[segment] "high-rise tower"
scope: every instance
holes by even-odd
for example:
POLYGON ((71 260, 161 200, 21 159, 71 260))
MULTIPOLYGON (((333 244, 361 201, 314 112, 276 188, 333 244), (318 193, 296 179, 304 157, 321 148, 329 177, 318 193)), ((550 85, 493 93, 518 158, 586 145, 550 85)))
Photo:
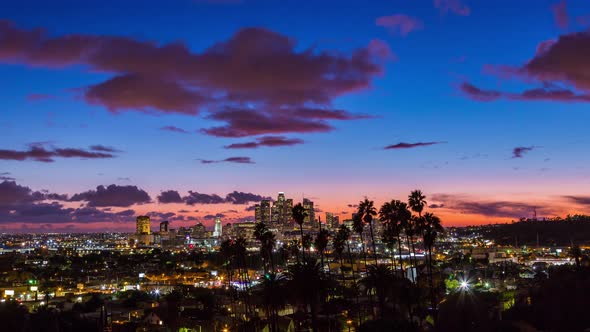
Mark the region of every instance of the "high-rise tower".
POLYGON ((136 234, 140 235, 145 234, 143 235, 148 234, 147 235, 151 234, 150 223, 150 217, 148 216, 138 216, 136 219, 136 234))

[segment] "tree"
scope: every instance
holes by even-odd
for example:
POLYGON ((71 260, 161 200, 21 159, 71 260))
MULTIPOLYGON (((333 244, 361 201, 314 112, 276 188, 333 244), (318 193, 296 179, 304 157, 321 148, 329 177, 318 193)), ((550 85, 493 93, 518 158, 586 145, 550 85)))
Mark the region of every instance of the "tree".
POLYGON ((364 224, 362 220, 362 216, 358 214, 354 214, 353 217, 353 225, 352 227, 354 232, 358 234, 360 237, 361 244, 365 267, 368 265, 367 262, 366 252, 364 240, 363 236, 364 228, 364 224))
POLYGON ((579 245, 575 245, 571 247, 569 254, 574 258, 576 266, 576 267, 579 271, 581 267, 581 262, 580 260, 582 256, 582 252, 580 247, 579 245))
POLYGON ((377 296, 379 307, 379 312, 382 319, 385 315, 385 307, 387 298, 390 294, 394 281, 394 275, 390 269, 385 265, 372 265, 368 267, 367 276, 361 279, 361 285, 362 283, 370 294, 374 292, 377 296))
POLYGON ((418 214, 417 218, 416 216, 412 217, 406 224, 406 234, 409 238, 411 245, 412 251, 414 258, 414 264, 416 265, 417 259, 416 261, 415 251, 414 240, 413 236, 420 232, 422 227, 420 226, 423 222, 422 217, 422 212, 427 203, 426 200, 426 196, 419 190, 414 190, 408 197, 408 205, 412 211, 418 214))
POLYGON ((422 227, 423 241, 424 245, 427 250, 428 254, 428 276, 430 288, 431 304, 433 309, 436 309, 436 302, 434 290, 434 286, 432 268, 432 249, 435 243, 437 238, 440 233, 444 232, 444 228, 442 227, 440 218, 431 213, 427 213, 422 218, 423 222, 422 227))
POLYGON ((343 255, 350 233, 349 229, 345 225, 341 225, 333 239, 333 243, 332 244, 335 256, 339 259, 340 263, 340 269, 342 277, 342 282, 344 286, 345 283, 345 277, 343 269, 343 255))
POLYGON ((285 306, 286 300, 285 291, 286 293, 285 285, 287 280, 283 274, 267 273, 264 277, 257 292, 264 306, 269 321, 270 331, 279 331, 278 326, 278 311, 285 306))
POLYGON ((321 259, 321 263, 322 269, 324 266, 324 254, 329 242, 329 238, 330 236, 329 232, 325 229, 321 229, 316 236, 314 243, 315 248, 317 249, 320 255, 321 259))
POLYGON ((377 264, 377 255, 373 229, 373 217, 377 215, 376 209, 374 206, 374 202, 369 200, 366 198, 360 202, 358 208, 357 213, 363 222, 364 223, 369 225, 372 244, 373 253, 375 264, 377 264))
MULTIPOLYGON (((303 239, 304 237, 303 232, 303 228, 302 226, 306 217, 307 217, 307 213, 305 209, 301 203, 299 203, 292 207, 292 215, 295 222, 299 225, 302 245, 303 245, 303 239)), ((305 258, 305 250, 303 248, 302 254, 304 260, 305 258)))
POLYGON ((398 200, 392 200, 389 202, 384 203, 379 212, 380 219, 386 224, 386 228, 389 228, 389 232, 396 237, 398 246, 400 267, 402 275, 404 274, 401 240, 401 232, 405 230, 405 227, 411 217, 411 213, 408 208, 407 204, 398 200))

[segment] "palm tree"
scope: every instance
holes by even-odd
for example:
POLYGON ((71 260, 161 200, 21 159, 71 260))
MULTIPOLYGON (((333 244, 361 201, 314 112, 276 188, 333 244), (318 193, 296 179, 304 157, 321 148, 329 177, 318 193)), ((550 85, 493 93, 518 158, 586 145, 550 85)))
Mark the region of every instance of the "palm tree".
MULTIPOLYGON (((300 231, 302 246, 303 244, 303 230, 302 226, 306 217, 307 217, 307 213, 305 209, 301 203, 299 203, 292 207, 292 215, 294 220, 300 227, 300 231)), ((302 255, 305 260, 305 251, 303 248, 302 255)))
POLYGON ((358 234, 360 238, 365 266, 365 267, 368 265, 367 262, 366 252, 365 247, 363 235, 364 229, 364 224, 362 220, 362 217, 358 214, 354 214, 353 217, 353 225, 352 227, 354 232, 358 234))
POLYGON ((342 279, 342 284, 345 285, 345 277, 343 269, 343 255, 345 248, 350 232, 345 225, 341 225, 333 239, 332 245, 333 247, 334 255, 339 259, 340 263, 340 268, 342 279))
POLYGON ((575 260, 576 267, 579 272, 581 265, 580 257, 581 258, 582 257, 582 253, 581 249, 579 245, 575 245, 573 246, 572 246, 569 253, 575 260))
MULTIPOLYGON (((263 264, 265 273, 268 272, 268 266, 269 264, 268 259, 272 254, 272 250, 269 255, 268 248, 270 243, 266 243, 272 239, 275 243, 274 239, 274 235, 268 230, 268 228, 264 222, 259 222, 255 224, 255 228, 253 234, 254 238, 261 243, 260 249, 261 255, 263 259, 263 264)), ((274 242, 273 245, 274 248, 274 242)))
POLYGON ((398 200, 392 200, 392 201, 384 203, 379 212, 380 219, 385 223, 387 228, 389 228, 389 232, 397 238, 398 249, 401 274, 404 275, 404 270, 403 265, 401 233, 411 216, 411 214, 406 203, 398 200))
POLYGON ((275 234, 271 231, 267 231, 262 235, 260 240, 261 244, 261 251, 263 259, 269 263, 271 272, 275 273, 274 272, 274 265, 273 252, 276 242, 275 234))
POLYGON ((324 254, 329 242, 329 238, 330 236, 329 232, 325 229, 321 229, 318 233, 315 239, 314 244, 315 248, 317 249, 320 254, 321 260, 321 264, 323 270, 324 267, 324 254))
POLYGON ((439 234, 443 232, 444 228, 442 227, 440 218, 431 213, 427 213, 422 217, 423 223, 423 243, 427 250, 428 254, 428 276, 430 285, 431 305, 433 309, 435 309, 436 303, 434 292, 434 286, 432 268, 432 249, 434 245, 439 234))
POLYGON ((290 266, 286 274, 288 280, 286 285, 293 293, 293 298, 297 304, 302 304, 307 313, 308 306, 311 316, 311 323, 313 332, 318 331, 317 316, 319 306, 322 302, 324 292, 334 286, 331 280, 325 275, 316 261, 311 259, 306 259, 300 263, 290 266))
POLYGON ((358 208, 357 213, 360 217, 364 223, 369 224, 371 239, 372 243, 373 253, 375 264, 377 264, 377 258, 376 247, 373 230, 373 226, 372 221, 373 221, 373 217, 377 215, 377 212, 373 201, 368 200, 368 198, 366 198, 360 202, 358 208))
POLYGON ((397 271, 395 259, 395 246, 397 242, 397 238, 399 235, 399 230, 396 229, 395 224, 388 222, 384 223, 384 227, 381 234, 382 242, 386 244, 387 248, 392 252, 390 257, 391 261, 391 267, 394 272, 397 271))
POLYGON ((372 265, 368 267, 367 276, 361 279, 361 284, 363 284, 369 293, 369 294, 376 293, 379 305, 379 310, 381 318, 384 318, 386 300, 389 295, 395 279, 394 275, 390 269, 385 265, 372 265))
POLYGON ((285 290, 286 292, 285 285, 287 280, 284 275, 280 274, 270 273, 265 275, 261 283, 258 291, 259 297, 262 301, 269 321, 270 331, 274 332, 278 331, 278 311, 285 306, 286 300, 286 296, 284 296, 285 290))
POLYGON ((414 258, 414 264, 417 265, 417 263, 413 236, 420 232, 422 227, 421 226, 423 222, 422 217, 422 212, 427 203, 426 200, 426 196, 419 190, 414 190, 408 197, 408 205, 412 211, 417 213, 419 216, 412 218, 407 225, 406 235, 409 233, 412 251, 414 258))

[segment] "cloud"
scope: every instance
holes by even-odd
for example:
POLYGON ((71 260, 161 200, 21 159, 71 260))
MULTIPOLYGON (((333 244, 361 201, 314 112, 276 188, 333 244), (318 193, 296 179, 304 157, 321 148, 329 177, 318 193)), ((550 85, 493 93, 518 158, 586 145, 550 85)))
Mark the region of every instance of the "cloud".
POLYGON ((112 184, 107 187, 101 185, 96 188, 96 190, 91 190, 73 195, 70 199, 70 201, 86 201, 88 207, 106 207, 110 206, 119 207, 128 207, 135 204, 142 204, 151 202, 151 199, 147 192, 135 186, 128 185, 126 186, 121 186, 112 184))
POLYGON ((259 202, 262 200, 266 199, 270 199, 269 197, 265 197, 257 194, 234 191, 233 192, 226 195, 226 202, 234 204, 247 204, 251 202, 259 202))
POLYGON ((567 196, 561 196, 564 198, 570 201, 580 205, 585 205, 590 206, 590 196, 577 196, 569 195, 567 196))
POLYGON ((231 157, 224 159, 220 160, 216 160, 198 159, 202 164, 223 163, 227 163, 225 162, 232 163, 248 164, 252 164, 256 163, 250 159, 252 158, 248 157, 231 157))
POLYGON ((223 218, 227 215, 220 213, 216 213, 218 214, 210 214, 203 216, 203 219, 208 220, 218 218, 223 218))
POLYGON ((109 152, 98 151, 92 148, 89 150, 74 148, 66 148, 44 147, 43 144, 31 144, 27 150, 16 150, 0 149, 0 160, 9 160, 20 161, 31 160, 41 162, 54 162, 56 158, 69 158, 92 159, 98 159, 113 158, 116 156, 109 152))
POLYGON ((0 175, 0 181, 13 181, 16 179, 10 176, 12 174, 9 172, 1 172, 0 175))
POLYGON ((551 9, 553 13, 555 22, 558 27, 562 29, 567 29, 569 25, 570 20, 569 17, 567 10, 567 1, 565 0, 561 0, 559 3, 551 6, 551 9))
POLYGON ((27 95, 26 99, 29 101, 40 101, 47 100, 55 98, 55 96, 48 94, 32 93, 34 94, 31 94, 27 95))
POLYGON ((413 31, 422 29, 424 25, 419 19, 402 14, 395 14, 388 16, 383 16, 376 19, 375 24, 382 27, 386 28, 391 34, 398 34, 402 36, 406 36, 413 31))
POLYGON ((493 90, 483 90, 467 82, 463 82, 459 87, 462 93, 469 98, 477 101, 488 102, 497 100, 501 98, 520 101, 548 101, 571 102, 590 102, 590 94, 577 94, 573 91, 556 87, 550 86, 525 90, 519 93, 510 93, 493 90))
POLYGON ((419 147, 421 147, 428 146, 445 143, 443 142, 423 142, 409 143, 402 142, 395 144, 384 147, 385 150, 398 149, 407 149, 419 147))
POLYGON ((168 190, 160 193, 157 197, 158 202, 166 204, 167 203, 181 203, 184 201, 183 200, 177 190, 168 190))
POLYGON ((460 195, 436 194, 431 196, 431 201, 437 202, 446 209, 458 211, 465 214, 470 214, 481 215, 489 217, 514 218, 527 217, 531 216, 535 211, 548 215, 554 214, 551 209, 544 207, 540 207, 531 203, 516 202, 510 201, 481 201, 470 199, 460 195))
POLYGON ((131 221, 130 216, 134 215, 133 210, 127 210, 119 212, 100 211, 94 207, 69 208, 57 202, 46 203, 47 200, 58 200, 65 201, 68 196, 40 191, 34 191, 28 187, 20 185, 13 181, 5 181, 0 183, 0 223, 28 222, 29 223, 43 223, 90 222, 121 221, 131 221))
POLYGON ((446 14, 449 12, 462 16, 469 16, 471 12, 470 7, 462 3, 462 0, 434 0, 434 4, 435 8, 439 9, 441 14, 446 14))
POLYGON ((373 78, 383 74, 385 61, 392 58, 388 45, 375 39, 367 46, 356 49, 347 54, 334 50, 319 50, 315 47, 303 48, 292 38, 264 28, 242 28, 227 40, 215 43, 201 52, 193 52, 183 43, 161 44, 124 37, 75 34, 51 36, 43 29, 22 29, 4 20, 0 24, 0 62, 25 64, 30 66, 57 69, 74 67, 83 68, 89 72, 100 72, 111 76, 105 81, 78 89, 83 94, 82 99, 91 104, 103 106, 112 113, 135 111, 146 113, 182 114, 191 116, 208 113, 207 117, 225 123, 220 126, 203 129, 204 133, 216 136, 235 137, 292 132, 325 132, 333 129, 328 121, 360 119, 345 112, 340 117, 304 116, 298 110, 304 108, 316 109, 331 112, 341 112, 330 108, 333 102, 338 97, 370 88, 373 78), (242 118, 245 114, 254 116, 251 120, 242 118), (247 104, 249 109, 240 109, 247 104))
POLYGON ((524 154, 525 154, 531 151, 537 147, 534 146, 531 146, 527 147, 515 147, 512 152, 512 158, 522 158, 524 154))
POLYGON ((249 206, 244 209, 244 211, 249 211, 247 212, 255 211, 256 207, 255 205, 251 205, 253 206, 249 206))
POLYGON ((91 148, 90 149, 94 151, 105 152, 114 153, 118 152, 122 152, 121 151, 114 148, 101 145, 93 145, 89 147, 91 148))
POLYGON ((282 136, 264 136, 255 139, 257 140, 252 142, 238 143, 234 143, 226 146, 223 148, 230 149, 242 149, 263 147, 267 147, 290 146, 299 144, 303 144, 304 142, 303 140, 296 138, 289 138, 282 136))
POLYGON ((431 204, 427 206, 431 209, 436 209, 443 208, 446 206, 443 204, 431 204))
POLYGON ((183 201, 188 205, 203 204, 218 204, 225 203, 225 199, 215 194, 210 195, 191 191, 190 190, 188 195, 183 197, 183 201))
POLYGON ((189 132, 184 129, 174 126, 163 126, 165 127, 161 127, 160 130, 173 132, 178 133, 189 134, 187 133, 189 132))

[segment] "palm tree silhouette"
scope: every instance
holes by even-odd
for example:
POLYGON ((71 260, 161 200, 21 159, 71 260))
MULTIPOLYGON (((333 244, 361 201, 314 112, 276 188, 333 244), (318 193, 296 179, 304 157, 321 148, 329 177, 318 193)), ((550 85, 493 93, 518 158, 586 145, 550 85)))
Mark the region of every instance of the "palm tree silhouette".
POLYGON ((350 233, 349 229, 345 225, 341 225, 333 239, 332 243, 334 254, 340 261, 340 268, 342 279, 342 284, 345 285, 345 277, 343 269, 343 255, 350 233))
POLYGON ((330 233, 325 229, 321 229, 316 236, 314 243, 315 248, 317 249, 320 255, 321 260, 321 264, 322 270, 324 267, 324 254, 329 242, 330 233))
POLYGON ((582 256, 582 252, 580 247, 579 245, 575 245, 571 247, 569 254, 574 258, 577 270, 579 271, 581 267, 581 262, 580 260, 582 256))
POLYGON ((278 326, 278 311, 286 305, 286 297, 285 295, 286 291, 285 287, 287 280, 285 276, 281 274, 267 273, 262 280, 257 292, 259 298, 262 302, 266 312, 269 321, 270 331, 274 332, 279 331, 278 326))
POLYGON ((387 298, 391 291, 395 278, 393 272, 385 265, 372 265, 368 267, 367 276, 360 281, 367 290, 367 292, 372 293, 374 292, 377 296, 379 307, 380 316, 383 318, 385 314, 385 307, 387 298))
POLYGON ((422 229, 422 212, 426 204, 426 196, 419 190, 414 190, 408 197, 408 205, 412 211, 417 213, 419 215, 417 217, 413 217, 407 225, 406 234, 410 236, 410 241, 413 255, 414 259, 414 264, 417 265, 417 262, 415 250, 414 240, 413 236, 420 233, 422 229))
POLYGON ((357 214, 361 220, 365 223, 369 225, 372 244, 373 253, 375 264, 377 264, 377 259, 376 246, 374 237, 373 226, 373 217, 377 215, 377 212, 373 201, 368 200, 368 198, 366 198, 359 203, 357 214))
POLYGON ((353 225, 352 227, 354 232, 358 234, 360 236, 360 240, 361 244, 365 267, 366 268, 368 264, 367 265, 367 260, 365 247, 363 235, 364 229, 364 224, 362 220, 362 216, 357 213, 353 215, 353 225))
POLYGON ((436 309, 436 300, 434 290, 434 286, 432 268, 432 249, 435 243, 437 238, 440 233, 444 232, 444 228, 442 227, 440 218, 431 213, 425 213, 423 217, 423 241, 424 245, 427 250, 428 254, 428 276, 430 287, 431 305, 433 309, 436 309))
POLYGON ((292 207, 292 215, 295 222, 299 225, 302 245, 302 250, 303 248, 302 255, 304 260, 305 258, 305 251, 303 247, 303 242, 304 238, 302 224, 303 226, 304 221, 308 214, 305 210, 305 209, 301 203, 299 203, 292 207))

